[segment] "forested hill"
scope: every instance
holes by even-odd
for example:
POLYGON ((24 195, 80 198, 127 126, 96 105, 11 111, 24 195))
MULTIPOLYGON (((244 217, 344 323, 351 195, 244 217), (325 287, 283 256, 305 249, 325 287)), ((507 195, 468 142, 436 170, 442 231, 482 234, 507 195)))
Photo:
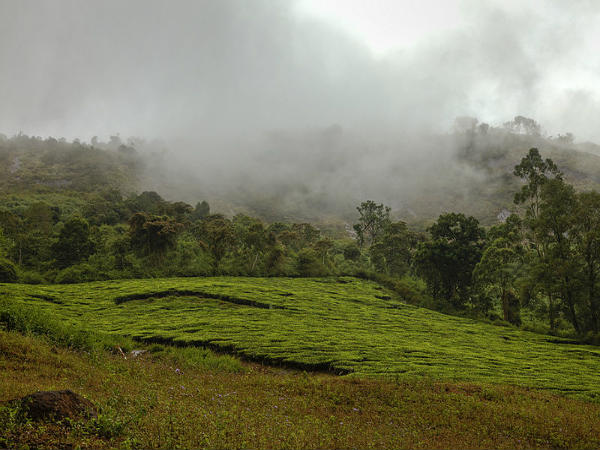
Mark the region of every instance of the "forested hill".
POLYGON ((66 191, 90 192, 108 189, 117 189, 123 191, 132 191, 139 188, 140 175, 143 165, 142 160, 132 146, 124 145, 116 136, 108 143, 83 144, 78 141, 70 142, 62 139, 31 137, 21 134, 9 138, 0 134, 0 190, 7 192, 39 192, 66 191))
POLYGON ((538 130, 476 125, 456 128, 452 134, 423 137, 419 140, 396 141, 374 151, 368 150, 370 144, 343 130, 329 128, 299 135, 281 134, 248 151, 260 163, 257 167, 234 161, 222 162, 224 177, 217 177, 200 156, 184 156, 186 151, 153 147, 140 140, 128 140, 126 145, 117 135, 105 143, 93 138, 90 144, 60 139, 31 137, 21 134, 9 138, 0 134, 0 191, 11 194, 66 195, 76 202, 80 193, 95 194, 118 190, 123 196, 144 191, 154 191, 169 200, 195 204, 200 200, 208 200, 215 211, 231 216, 241 212, 267 221, 308 222, 341 230, 356 219, 355 206, 368 198, 391 205, 393 217, 423 229, 444 212, 460 211, 478 218, 485 226, 496 223, 500 214, 514 211, 513 197, 521 182, 513 173, 514 167, 529 148, 537 147, 543 157, 550 157, 561 168, 567 181, 579 190, 600 190, 600 146, 590 143, 574 144, 570 135, 554 138, 541 136, 538 130))
POLYGON ((420 203, 418 198, 414 199, 415 216, 425 219, 432 219, 442 212, 461 211, 474 216, 487 226, 497 222, 499 214, 504 210, 515 212, 514 194, 520 187, 522 182, 513 173, 515 167, 529 148, 538 148, 542 157, 552 159, 561 169, 567 182, 580 191, 600 190, 600 146, 593 143, 574 144, 568 137, 549 138, 533 134, 508 132, 504 129, 492 129, 483 134, 479 129, 453 135, 456 145, 457 161, 465 166, 465 174, 472 170, 479 176, 473 176, 471 184, 461 191, 456 189, 449 182, 447 190, 441 190, 428 196, 429 202, 420 203))

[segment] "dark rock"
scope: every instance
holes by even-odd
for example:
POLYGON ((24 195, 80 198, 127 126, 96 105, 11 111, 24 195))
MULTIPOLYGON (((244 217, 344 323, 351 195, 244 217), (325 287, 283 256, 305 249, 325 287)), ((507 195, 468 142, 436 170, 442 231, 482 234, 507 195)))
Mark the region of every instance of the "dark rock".
POLYGON ((42 391, 31 394, 13 402, 19 405, 22 413, 32 420, 42 420, 46 419, 61 420, 65 418, 77 419, 86 418, 97 418, 97 412, 93 403, 70 390, 63 390, 59 391, 42 391))

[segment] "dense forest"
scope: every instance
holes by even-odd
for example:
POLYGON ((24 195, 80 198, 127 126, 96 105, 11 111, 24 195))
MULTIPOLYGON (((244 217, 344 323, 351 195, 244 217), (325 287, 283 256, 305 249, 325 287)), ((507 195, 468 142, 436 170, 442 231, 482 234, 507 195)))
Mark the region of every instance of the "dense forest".
MULTIPOLYGON (((107 144, 94 139, 92 144, 18 135, 0 140, 0 154, 6 174, 0 218, 0 281, 32 283, 71 283, 98 280, 156 277, 225 275, 307 277, 349 275, 377 280, 401 294, 407 302, 447 312, 485 318, 537 330, 596 340, 600 325, 600 195, 594 191, 577 192, 551 158, 543 158, 537 148, 530 148, 514 168, 507 184, 515 188, 513 210, 520 213, 501 215, 495 225, 483 227, 477 218, 458 212, 443 213, 423 229, 396 218, 390 207, 369 199, 357 205, 354 224, 346 229, 321 229, 314 224, 264 220, 241 212, 229 217, 212 211, 208 201, 200 199, 193 205, 180 201, 166 201, 156 191, 133 192, 146 164, 133 145, 124 145, 116 135, 107 144)), ((464 141, 475 142, 490 131, 473 121, 456 136, 464 141)), ((572 137, 559 137, 568 144, 572 137)))

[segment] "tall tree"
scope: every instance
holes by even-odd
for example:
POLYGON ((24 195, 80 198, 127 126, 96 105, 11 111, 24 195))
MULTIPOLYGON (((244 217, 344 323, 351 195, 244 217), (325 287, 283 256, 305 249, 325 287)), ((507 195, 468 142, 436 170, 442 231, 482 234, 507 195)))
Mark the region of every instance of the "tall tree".
POLYGON ((439 216, 438 221, 428 228, 432 239, 421 244, 415 255, 415 260, 418 271, 426 281, 433 296, 439 299, 443 299, 457 308, 463 307, 469 296, 472 283, 472 273, 481 256, 485 236, 485 232, 475 217, 467 217, 463 214, 450 213, 439 216))
POLYGON ((90 238, 90 228, 88 223, 85 219, 78 217, 73 217, 67 221, 59 232, 58 241, 52 245, 52 250, 56 259, 56 266, 62 269, 87 259, 92 254, 94 247, 92 240, 90 238))
POLYGON ((547 265, 548 239, 542 239, 543 235, 539 230, 540 224, 539 218, 542 201, 542 189, 549 179, 555 179, 562 180, 562 174, 554 162, 548 158, 544 160, 541 156, 537 148, 531 148, 528 153, 514 169, 514 175, 522 179, 524 183, 520 190, 514 195, 514 203, 525 208, 524 224, 526 228, 525 240, 528 246, 535 254, 530 260, 530 286, 532 291, 537 291, 535 284, 539 285, 547 297, 548 305, 548 316, 551 330, 555 328, 557 316, 556 293, 551 287, 553 279, 546 270, 547 265))
POLYGON ((582 331, 577 309, 578 309, 579 269, 574 241, 575 235, 573 227, 577 204, 575 189, 558 177, 544 183, 542 187, 539 217, 536 222, 535 233, 536 240, 545 250, 540 259, 547 274, 552 274, 552 278, 546 281, 546 291, 560 298, 567 317, 578 334, 582 331))
POLYGON ((522 179, 525 183, 518 192, 514 195, 514 204, 523 204, 526 208, 526 220, 530 227, 535 225, 535 220, 538 218, 541 199, 541 190, 543 185, 551 178, 562 179, 562 174, 554 162, 549 158, 544 160, 541 156, 537 148, 531 148, 528 153, 514 169, 514 175, 522 179))
POLYGON ((574 240, 577 253, 581 261, 582 269, 582 280, 587 313, 584 319, 585 328, 596 333, 600 333, 600 212, 600 193, 594 191, 579 194, 574 221, 574 240))
POLYGON ((359 213, 359 218, 358 223, 354 225, 354 230, 356 231, 358 243, 362 248, 364 245, 371 246, 383 232, 390 222, 390 214, 391 208, 382 204, 376 204, 373 200, 368 200, 356 208, 359 213))
POLYGON ((197 238, 201 240, 209 251, 213 258, 213 271, 216 276, 219 272, 220 266, 222 260, 235 242, 235 235, 233 226, 231 221, 220 215, 213 215, 198 223, 194 228, 194 232, 197 238))
POLYGON ((381 235, 370 247, 369 252, 371 260, 378 271, 384 272, 392 276, 402 276, 409 270, 412 260, 412 249, 416 241, 414 234, 409 231, 405 222, 395 222, 387 225, 381 235))
POLYGON ((132 248, 139 254, 150 257, 155 263, 162 263, 164 257, 169 250, 175 248, 178 234, 182 231, 183 225, 174 219, 167 216, 159 216, 138 212, 131 217, 129 221, 129 235, 132 248))
POLYGON ((486 291, 486 295, 492 294, 499 299, 505 320, 518 325, 520 320, 518 296, 516 294, 515 284, 524 263, 524 252, 521 235, 521 219, 514 214, 508 217, 505 223, 494 226, 488 231, 489 243, 485 248, 480 261, 475 267, 474 276, 479 285, 486 291))

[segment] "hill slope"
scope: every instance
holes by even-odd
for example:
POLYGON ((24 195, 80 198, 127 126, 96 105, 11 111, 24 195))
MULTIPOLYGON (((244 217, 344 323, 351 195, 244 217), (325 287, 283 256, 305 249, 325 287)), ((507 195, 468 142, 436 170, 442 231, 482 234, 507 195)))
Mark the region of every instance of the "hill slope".
POLYGON ((600 405, 542 392, 504 386, 432 382, 428 380, 397 382, 347 378, 272 369, 246 364, 241 372, 206 365, 202 362, 184 365, 154 352, 133 359, 105 353, 91 355, 51 345, 39 338, 0 330, 0 448, 13 448, 349 448, 598 448, 600 441, 600 405), (39 424, 22 420, 2 402, 40 390, 73 389, 93 402, 101 411, 100 417, 88 423, 76 422, 39 424))
POLYGON ((2 297, 43 308, 74 324, 85 324, 95 329, 145 340, 202 345, 233 352, 250 359, 313 369, 328 369, 337 372, 405 378, 424 377, 521 385, 548 389, 593 400, 600 400, 600 383, 596 375, 600 369, 600 348, 559 342, 550 337, 482 323, 405 305, 375 283, 350 278, 334 279, 285 279, 227 278, 223 277, 99 282, 86 284, 55 286, 1 285, 2 297))

